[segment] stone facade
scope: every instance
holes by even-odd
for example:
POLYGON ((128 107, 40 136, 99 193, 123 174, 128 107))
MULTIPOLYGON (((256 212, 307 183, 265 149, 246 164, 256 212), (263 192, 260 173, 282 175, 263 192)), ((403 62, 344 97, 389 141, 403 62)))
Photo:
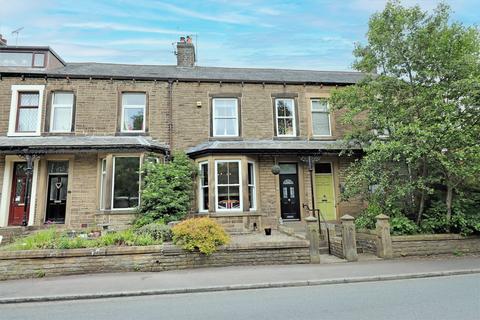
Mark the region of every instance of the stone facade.
POLYGON ((106 272, 145 271, 160 271, 184 269, 190 268, 253 265, 262 265, 310 263, 309 244, 305 241, 297 241, 278 243, 270 243, 243 245, 234 245, 223 247, 209 257, 199 253, 190 253, 171 245, 138 247, 120 247, 92 249, 47 250, 0 252, 0 280, 36 277, 65 275, 106 272))
MULTIPOLYGON (((238 97, 240 109, 240 135, 232 140, 276 140, 274 101, 276 97, 292 97, 295 102, 298 126, 296 140, 323 140, 334 141, 343 137, 349 128, 340 122, 341 113, 337 111, 330 112, 331 136, 318 138, 312 135, 311 98, 328 98, 336 86, 319 84, 255 83, 208 81, 166 81, 85 78, 43 78, 3 74, 0 81, 0 136, 7 136, 8 132, 13 85, 45 85, 41 116, 41 136, 55 136, 48 129, 53 93, 61 91, 73 92, 75 97, 74 110, 74 131, 63 135, 72 136, 120 136, 121 92, 143 92, 147 96, 145 133, 140 134, 169 145, 174 150, 184 150, 212 140, 212 99, 216 97, 238 97)), ((265 226, 276 228, 280 217, 280 194, 279 177, 272 174, 271 169, 276 162, 288 161, 298 163, 298 173, 301 222, 307 215, 301 204, 311 204, 312 198, 309 173, 305 164, 296 154, 277 156, 265 154, 248 154, 255 163, 256 169, 257 208, 254 212, 249 210, 222 215, 212 210, 207 214, 216 218, 230 230, 238 232, 252 231, 254 222, 259 229, 265 226)), ((133 217, 133 211, 123 212, 100 211, 100 158, 116 155, 112 153, 91 152, 87 154, 67 153, 55 156, 60 159, 68 159, 71 166, 67 204, 66 225, 76 228, 107 224, 125 227, 133 217)), ((336 219, 345 214, 354 215, 361 211, 363 205, 361 201, 340 202, 341 187, 344 182, 344 171, 355 158, 330 154, 321 159, 332 163, 336 219)), ((46 162, 49 156, 43 156, 39 159, 35 197, 35 207, 32 225, 40 225, 45 222, 46 192, 46 162)), ((12 177, 11 167, 6 173, 5 156, 0 154, 0 181, 5 173, 12 177)), ((6 226, 5 219, 10 203, 6 203, 0 217, 0 226, 6 226)), ((0 185, 0 193, 10 193, 9 183, 0 185)), ((244 153, 220 155, 229 158, 247 157, 244 153)), ((198 202, 193 203, 193 213, 198 213, 198 202)), ((3 200, 9 202, 9 196, 4 196, 3 200)), ((210 154, 211 161, 218 159, 210 154)), ((135 155, 143 157, 143 152, 135 155)))

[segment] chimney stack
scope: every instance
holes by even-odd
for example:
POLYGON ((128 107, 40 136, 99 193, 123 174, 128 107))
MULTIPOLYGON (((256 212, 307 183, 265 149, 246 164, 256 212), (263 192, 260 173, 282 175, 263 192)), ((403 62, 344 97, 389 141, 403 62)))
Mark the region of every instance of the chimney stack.
POLYGON ((7 46, 7 40, 4 38, 3 37, 1 33, 0 35, 0 47, 5 46, 7 46))
POLYGON ((177 43, 177 48, 176 52, 177 58, 177 67, 193 67, 195 64, 195 48, 192 42, 192 40, 190 36, 185 37, 180 37, 179 43, 178 41, 177 43))

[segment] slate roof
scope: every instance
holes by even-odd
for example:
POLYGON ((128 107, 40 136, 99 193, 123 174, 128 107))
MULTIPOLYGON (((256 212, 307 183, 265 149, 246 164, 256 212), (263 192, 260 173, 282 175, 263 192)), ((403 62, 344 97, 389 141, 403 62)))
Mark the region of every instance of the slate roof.
POLYGON ((39 70, 26 70, 22 71, 17 68, 0 68, 0 73, 21 73, 41 76, 45 75, 49 77, 94 78, 117 79, 156 80, 206 81, 269 83, 294 83, 333 84, 344 85, 353 84, 365 77, 365 73, 340 71, 323 71, 279 69, 245 68, 207 67, 196 66, 194 67, 178 67, 174 65, 140 65, 120 64, 98 63, 67 63, 65 67, 54 69, 47 72, 39 70))
POLYGON ((158 142, 149 138, 140 136, 46 136, 40 137, 0 137, 0 153, 7 154, 15 154, 20 152, 47 153, 85 152, 96 152, 101 150, 122 152, 139 151, 149 151, 165 153, 168 147, 164 144, 158 142))
POLYGON ((223 153, 278 154, 309 154, 320 151, 327 152, 338 152, 345 149, 360 151, 363 149, 359 144, 350 144, 344 141, 338 140, 333 141, 295 140, 244 140, 242 141, 208 141, 210 142, 200 144, 188 150, 187 154, 194 156, 202 154, 215 153, 223 153))

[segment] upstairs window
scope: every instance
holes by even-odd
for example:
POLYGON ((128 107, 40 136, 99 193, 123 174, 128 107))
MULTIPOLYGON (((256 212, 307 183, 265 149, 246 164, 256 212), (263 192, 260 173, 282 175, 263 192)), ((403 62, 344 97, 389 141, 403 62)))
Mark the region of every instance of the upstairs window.
POLYGON ((74 99, 74 94, 71 92, 54 92, 52 100, 51 116, 50 123, 50 132, 71 132, 72 130, 73 105, 74 99))
POLYGON ((277 136, 282 137, 292 137, 296 136, 296 129, 295 108, 294 99, 276 99, 275 102, 276 124, 276 131, 277 136))
POLYGON ((39 92, 19 92, 18 96, 17 117, 16 128, 15 132, 20 133, 31 133, 37 131, 39 116, 39 92))
POLYGON ((232 98, 215 98, 212 103, 213 129, 213 137, 232 137, 239 136, 238 104, 238 99, 232 98))
POLYGON ((24 67, 29 68, 33 67, 36 68, 44 68, 46 63, 46 57, 45 53, 21 52, 10 52, 0 52, 0 66, 11 67, 24 67))
POLYGON ((121 126, 121 132, 145 132, 145 124, 146 102, 146 93, 123 93, 122 96, 121 126))
POLYGON ((331 136, 330 115, 328 101, 327 99, 311 99, 312 123, 312 130, 313 136, 331 136))
POLYGON ((12 85, 11 88, 12 92, 8 128, 8 136, 39 136, 41 132, 40 126, 41 124, 41 119, 43 99, 43 94, 45 87, 44 85, 12 85))

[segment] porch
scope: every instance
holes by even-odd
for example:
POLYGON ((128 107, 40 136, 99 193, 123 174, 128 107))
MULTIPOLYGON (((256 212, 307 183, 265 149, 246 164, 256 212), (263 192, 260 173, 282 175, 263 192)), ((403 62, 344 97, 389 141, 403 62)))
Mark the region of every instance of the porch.
POLYGON ((91 227, 117 220, 125 225, 132 217, 133 208, 138 204, 139 172, 140 163, 152 157, 162 159, 167 150, 165 146, 144 137, 109 137, 53 136, 24 138, 10 137, 0 138, 0 172, 3 176, 1 187, 0 212, 0 227, 26 226, 37 227, 54 224, 76 228, 83 227, 91 227), (117 187, 114 191, 115 165, 117 169, 117 187))
POLYGON ((201 173, 198 183, 195 208, 197 214, 209 216, 218 220, 231 232, 250 232, 270 228, 277 229, 280 225, 299 230, 305 230, 304 220, 309 214, 309 210, 319 209, 323 221, 338 222, 340 217, 345 214, 355 215, 361 210, 363 203, 359 201, 342 202, 340 198, 344 181, 344 171, 352 161, 361 155, 361 148, 351 147, 351 156, 341 155, 340 151, 350 147, 339 141, 303 141, 293 140, 279 141, 275 140, 255 141, 244 141, 212 141, 190 149, 188 153, 198 165, 201 173))

